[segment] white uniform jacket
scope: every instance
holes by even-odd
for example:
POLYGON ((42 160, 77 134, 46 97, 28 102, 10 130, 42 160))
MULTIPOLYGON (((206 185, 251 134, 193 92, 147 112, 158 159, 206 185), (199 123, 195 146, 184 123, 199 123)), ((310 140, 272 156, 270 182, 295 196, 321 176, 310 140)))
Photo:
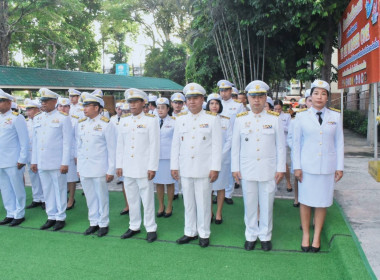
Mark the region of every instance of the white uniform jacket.
POLYGON ((227 117, 219 114, 220 118, 222 131, 222 164, 226 163, 230 164, 231 160, 231 147, 232 139, 233 125, 230 118, 227 117))
POLYGON ((330 174, 335 173, 336 170, 344 170, 344 140, 341 116, 340 113, 325 108, 322 125, 319 124, 318 119, 313 110, 313 108, 311 108, 306 111, 297 113, 296 118, 293 137, 292 157, 294 170, 301 169, 305 172, 312 174, 330 174))
POLYGON ((281 112, 281 115, 280 113, 279 118, 282 120, 283 128, 286 136, 288 134, 288 130, 290 123, 291 119, 291 115, 288 113, 281 112))
POLYGON ((80 119, 84 117, 83 106, 81 104, 77 103, 76 105, 71 104, 70 107, 69 115, 74 115, 79 117, 80 119))
POLYGON ((160 133, 159 124, 156 117, 150 114, 145 114, 142 112, 136 116, 129 114, 123 116, 120 121, 117 141, 117 145, 116 168, 122 168, 124 177, 137 178, 146 178, 148 170, 153 171, 157 171, 158 169, 160 150, 160 133))
POLYGON ((231 155, 232 160, 231 167, 231 172, 241 172, 242 179, 252 181, 266 181, 273 180, 276 172, 286 172, 286 154, 284 133, 281 120, 277 116, 264 110, 260 114, 255 114, 252 112, 246 112, 241 114, 236 118, 233 131, 231 155))
POLYGON ((60 169, 61 164, 68 166, 70 162, 73 134, 72 124, 69 115, 59 112, 56 109, 48 113, 44 112, 34 117, 33 122, 33 126, 34 130, 33 135, 32 157, 31 164, 37 164, 39 170, 55 170, 60 169))
POLYGON ((29 140, 27 126, 25 119, 23 116, 10 110, 4 114, 0 114, 0 168, 16 167, 18 163, 26 164, 28 160, 29 146, 29 140))
MULTIPOLYGON (((167 115, 164 120, 163 124, 160 130, 160 159, 170 159, 172 142, 175 124, 175 118, 168 115, 167 115)), ((159 123, 160 122, 161 118, 158 118, 159 123)))
POLYGON ((233 124, 237 114, 238 114, 245 111, 243 104, 231 98, 227 101, 222 100, 223 112, 222 110, 221 115, 229 117, 231 120, 233 124))
POLYGON ((84 177, 102 177, 106 175, 115 175, 116 151, 116 126, 106 118, 100 115, 99 115, 93 119, 87 118, 81 119, 76 126, 77 146, 78 154, 77 165, 77 169, 80 175, 84 177))
POLYGON ((180 176, 192 178, 203 178, 208 177, 211 170, 216 171, 221 171, 222 141, 222 132, 220 118, 215 114, 202 110, 197 114, 195 115, 189 112, 177 117, 174 132, 171 153, 171 162, 170 166, 171 170, 180 170, 180 176))

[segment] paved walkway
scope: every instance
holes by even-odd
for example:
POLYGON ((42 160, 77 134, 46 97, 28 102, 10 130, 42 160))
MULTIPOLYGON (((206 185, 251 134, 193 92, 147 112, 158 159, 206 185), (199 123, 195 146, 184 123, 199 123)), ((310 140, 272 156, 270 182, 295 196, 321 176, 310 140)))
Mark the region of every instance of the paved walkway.
MULTIPOLYGON (((367 145, 366 139, 350 131, 345 130, 345 168, 344 175, 341 181, 337 183, 335 191, 335 198, 342 207, 345 214, 359 240, 367 258, 376 276, 380 279, 380 183, 378 183, 368 174, 368 161, 372 159, 373 155, 373 148, 367 145)), ((288 193, 286 190, 286 181, 282 180, 276 193, 276 197, 294 199, 294 192, 288 193)), ((121 191, 121 185, 117 185, 115 180, 109 184, 110 191, 121 191)), ((241 188, 235 189, 234 196, 241 196, 241 188)), ((26 184, 30 185, 29 179, 26 173, 26 184)), ((79 184, 77 188, 82 188, 79 184)), ((291 182, 294 180, 292 175, 291 182)))

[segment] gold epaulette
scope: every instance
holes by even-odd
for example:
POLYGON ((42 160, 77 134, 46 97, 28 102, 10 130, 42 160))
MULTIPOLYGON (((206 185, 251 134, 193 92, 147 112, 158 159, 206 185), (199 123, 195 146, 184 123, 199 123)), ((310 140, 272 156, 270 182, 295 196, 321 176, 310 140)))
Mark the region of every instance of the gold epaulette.
POLYGON ((340 113, 342 111, 340 110, 335 108, 329 107, 330 110, 340 113))
POLYGON ((107 123, 109 123, 109 121, 110 121, 107 117, 103 116, 99 119, 107 123))
POLYGON ((230 118, 226 116, 220 115, 221 118, 224 118, 229 120, 230 118))
POLYGON ((174 120, 175 120, 177 119, 173 116, 170 117, 174 120))
POLYGON ((278 117, 280 114, 276 112, 269 110, 268 109, 267 113, 278 117))
POLYGON ((126 113, 128 114, 124 114, 121 116, 122 118, 127 117, 131 115, 131 113, 126 113))
POLYGON ((42 113, 41 112, 40 110, 39 112, 34 115, 34 117, 42 113))
POLYGON ((244 112, 243 112, 236 115, 236 117, 240 117, 248 115, 248 111, 244 112))
POLYGON ((154 114, 146 113, 145 112, 145 116, 154 117, 156 116, 154 114))
POLYGON ((209 111, 205 111, 206 113, 210 115, 217 116, 217 113, 216 113, 209 111))
POLYGON ((236 103, 241 103, 239 100, 233 99, 236 103))
POLYGON ((18 112, 14 112, 13 110, 12 114, 16 116, 20 115, 19 114, 18 112))
POLYGON ((103 110, 104 112, 108 112, 108 110, 104 108, 103 110))
POLYGON ((82 108, 78 109, 81 111, 84 111, 84 109, 82 108))
POLYGON ((176 115, 178 116, 175 117, 179 117, 187 114, 187 111, 183 112, 182 112, 176 115))
POLYGON ((30 119, 28 117, 24 120, 26 121, 29 121, 30 119))
POLYGON ((87 117, 81 119, 77 122, 80 123, 84 121, 87 120, 87 117))
POLYGON ((297 113, 304 112, 308 110, 307 108, 305 108, 298 110, 297 113))
POLYGON ((58 112, 61 113, 63 115, 68 116, 68 114, 64 112, 60 111, 58 112))
POLYGON ((79 116, 75 115, 71 115, 71 117, 78 119, 79 119, 79 116))

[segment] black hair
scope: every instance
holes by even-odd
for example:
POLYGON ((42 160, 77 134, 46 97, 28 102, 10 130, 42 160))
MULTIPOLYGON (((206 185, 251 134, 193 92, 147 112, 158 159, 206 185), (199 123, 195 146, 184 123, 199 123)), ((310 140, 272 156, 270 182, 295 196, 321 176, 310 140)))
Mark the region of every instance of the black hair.
POLYGON ((157 107, 157 106, 155 101, 150 101, 149 104, 155 107, 157 107))
POLYGON ((267 103, 269 107, 271 111, 272 110, 274 109, 274 105, 273 107, 268 101, 267 103))
MULTIPOLYGON (((311 96, 313 92, 316 87, 315 87, 311 89, 310 96, 311 96)), ((324 90, 326 90, 327 94, 328 97, 330 95, 329 90, 328 92, 325 88, 324 90)))
MULTIPOLYGON (((220 100, 214 99, 213 100, 218 101, 219 105, 219 111, 216 113, 220 114, 223 110, 223 106, 220 100)), ((209 102, 208 100, 206 107, 206 111, 210 111, 209 105, 211 101, 211 99, 209 102)))
POLYGON ((274 101, 274 106, 279 105, 282 107, 283 107, 283 102, 280 100, 278 99, 274 101))

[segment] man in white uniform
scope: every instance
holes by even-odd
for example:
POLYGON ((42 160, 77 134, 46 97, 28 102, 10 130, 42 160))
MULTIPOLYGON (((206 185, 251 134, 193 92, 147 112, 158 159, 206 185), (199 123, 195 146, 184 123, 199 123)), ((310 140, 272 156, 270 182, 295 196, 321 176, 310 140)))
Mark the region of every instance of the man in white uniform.
POLYGON ((0 89, 0 175, 0 188, 4 207, 7 213, 5 219, 0 221, 0 225, 8 224, 11 226, 16 226, 20 224, 24 221, 26 197, 23 178, 24 167, 28 160, 29 140, 27 126, 26 122, 23 116, 16 112, 12 112, 11 107, 14 97, 6 93, 0 89))
MULTIPOLYGON (((222 98, 222 102, 223 110, 220 114, 230 118, 232 126, 233 126, 237 114, 245 111, 243 104, 236 100, 232 99, 232 90, 233 84, 226 80, 221 80, 216 84, 219 88, 220 94, 222 98)), ((225 195, 225 202, 228 204, 233 204, 232 196, 234 189, 235 184, 231 175, 229 182, 226 182, 225 195)))
POLYGON ((44 198, 40 178, 38 173, 34 173, 30 168, 30 164, 32 155, 33 133, 33 120, 35 116, 41 114, 40 108, 41 106, 40 102, 36 100, 25 99, 24 104, 25 104, 26 114, 28 116, 27 120, 27 124, 29 137, 29 144, 28 167, 28 171, 32 187, 32 197, 33 199, 31 204, 26 207, 26 209, 34 208, 40 206, 45 210, 44 198))
POLYGON ((120 121, 122 115, 122 111, 121 107, 123 106, 123 103, 119 102, 117 103, 116 103, 115 107, 116 115, 113 115, 110 119, 110 123, 111 121, 114 125, 118 125, 120 121))
POLYGON ((69 90, 68 88, 70 102, 71 106, 70 107, 69 115, 75 115, 79 117, 79 118, 83 118, 84 114, 83 113, 83 107, 79 102, 79 98, 81 94, 81 92, 72 88, 70 88, 69 90))
MULTIPOLYGON (((95 96, 96 97, 103 99, 104 97, 104 95, 101 89, 95 89, 91 94, 95 96)), ((103 108, 102 107, 102 111, 101 114, 107 118, 110 119, 110 115, 107 109, 103 108)))
POLYGON ((202 106, 204 99, 205 89, 197 83, 189 83, 183 90, 187 100, 187 105, 189 112, 177 117, 173 137, 171 153, 171 163, 170 167, 172 175, 175 180, 181 180, 185 210, 185 223, 184 236, 176 241, 179 244, 185 244, 200 237, 199 244, 202 248, 209 245, 211 214, 211 194, 212 188, 210 184, 218 178, 218 174, 221 169, 222 145, 222 130, 220 120, 215 113, 202 110, 202 106))
POLYGON ((286 160, 286 155, 284 134, 281 121, 278 117, 278 114, 271 111, 265 111, 264 108, 266 101, 266 93, 269 88, 263 81, 253 81, 246 87, 252 111, 238 114, 235 123, 233 132, 231 153, 232 157, 231 165, 231 169, 236 182, 242 181, 242 186, 245 210, 245 214, 244 218, 246 227, 245 233, 246 241, 244 246, 246 250, 253 250, 255 246, 257 238, 260 239, 262 248, 265 252, 271 250, 272 246, 271 241, 273 222, 273 205, 276 186, 284 176, 286 160), (258 206, 260 211, 260 218, 258 224, 258 206))
POLYGON ((146 93, 140 90, 132 88, 125 91, 125 95, 126 99, 130 106, 131 114, 123 117, 119 123, 119 127, 117 143, 117 155, 116 160, 117 176, 124 176, 124 184, 129 206, 130 225, 128 231, 121 236, 122 239, 129 238, 140 232, 141 220, 141 211, 140 207, 142 200, 144 211, 144 223, 147 233, 147 242, 154 242, 157 238, 157 225, 155 221, 154 190, 154 186, 150 181, 154 178, 155 174, 158 169, 160 148, 160 132, 158 120, 154 115, 143 113, 143 108, 147 99, 146 93))
POLYGON ((156 117, 160 117, 158 115, 157 109, 157 105, 156 103, 157 99, 157 96, 151 94, 148 96, 149 110, 149 114, 152 114, 156 116, 156 117))
POLYGON ((78 155, 78 172, 80 176, 87 203, 90 226, 83 234, 88 235, 98 232, 98 237, 104 236, 108 233, 109 219, 109 197, 107 184, 113 180, 115 171, 116 151, 116 126, 105 117, 100 115, 100 111, 104 104, 103 99, 88 94, 84 94, 83 99, 84 112, 86 117, 80 120, 76 128, 78 155))
POLYGON ((33 172, 39 172, 44 195, 48 219, 45 224, 41 226, 40 230, 44 230, 53 227, 55 231, 62 229, 65 225, 67 201, 67 178, 68 166, 70 161, 72 136, 72 126, 70 118, 67 114, 57 111, 56 108, 57 99, 60 98, 58 94, 46 88, 42 88, 38 91, 41 95, 42 113, 34 118, 34 129, 31 168, 33 172))

